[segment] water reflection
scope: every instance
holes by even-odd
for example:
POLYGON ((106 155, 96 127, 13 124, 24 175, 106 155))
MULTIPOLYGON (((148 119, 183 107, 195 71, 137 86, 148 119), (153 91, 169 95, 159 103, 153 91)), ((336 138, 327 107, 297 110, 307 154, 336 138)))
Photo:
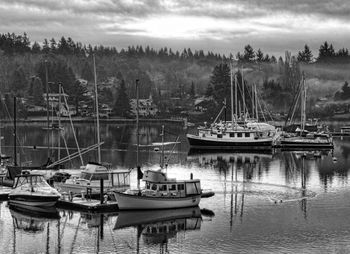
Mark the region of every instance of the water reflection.
POLYGON ((168 247, 168 243, 171 238, 175 238, 179 232, 183 232, 196 230, 200 230, 201 226, 202 218, 201 212, 199 207, 194 207, 192 208, 159 210, 137 211, 125 211, 119 212, 116 223, 114 227, 115 230, 119 230, 124 228, 133 227, 137 229, 137 253, 139 253, 139 241, 142 237, 144 245, 159 245, 161 251, 169 252, 168 247))

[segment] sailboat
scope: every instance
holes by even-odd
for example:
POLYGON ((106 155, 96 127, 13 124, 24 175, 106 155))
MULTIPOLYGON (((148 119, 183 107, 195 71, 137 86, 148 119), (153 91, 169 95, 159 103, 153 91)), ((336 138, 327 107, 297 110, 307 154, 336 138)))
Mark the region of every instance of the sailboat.
POLYGON ((293 115, 299 98, 301 103, 300 107, 301 111, 301 119, 300 128, 296 128, 296 133, 285 133, 281 136, 280 140, 280 144, 283 149, 299 149, 316 148, 320 148, 329 149, 333 148, 333 141, 332 137, 330 133, 310 131, 306 130, 306 98, 307 94, 306 90, 305 79, 303 75, 298 92, 295 99, 295 104, 293 108, 293 115))
POLYGON ((111 169, 107 166, 101 164, 101 149, 100 147, 102 143, 100 137, 99 112, 97 80, 95 57, 93 54, 94 74, 95 104, 96 112, 96 118, 97 150, 98 162, 88 162, 78 176, 72 176, 68 179, 63 182, 57 183, 55 185, 60 191, 69 192, 76 194, 80 194, 85 191, 89 190, 90 196, 100 194, 100 179, 104 180, 106 188, 106 191, 115 190, 125 190, 130 187, 130 170, 116 169, 111 169))
MULTIPOLYGON (((136 210, 159 209, 181 208, 198 206, 201 199, 202 190, 199 179, 192 179, 186 180, 178 180, 168 177, 166 173, 163 172, 164 164, 164 145, 161 160, 161 168, 158 170, 146 170, 143 174, 138 164, 137 167, 138 189, 134 190, 130 189, 124 192, 114 192, 115 200, 116 198, 120 210, 136 210), (145 189, 140 189, 140 178, 145 182, 145 189)), ((137 147, 137 165, 138 163, 139 132, 138 113, 138 109, 137 112, 137 138, 138 142, 137 147)), ((139 105, 138 102, 138 80, 136 81, 137 99, 137 110, 139 105)), ((162 128, 162 144, 164 141, 164 125, 162 128)))
POLYGON ((266 124, 243 120, 244 121, 239 121, 238 117, 237 106, 238 99, 237 96, 237 76, 234 77, 235 93, 235 98, 233 98, 233 69, 231 63, 231 69, 230 73, 231 77, 231 121, 216 122, 220 115, 226 107, 226 102, 224 105, 219 114, 211 125, 198 128, 198 135, 188 134, 186 135, 191 148, 204 149, 267 149, 271 149, 275 138, 276 131, 274 127, 266 124), (234 101, 236 102, 236 107, 232 106, 234 101))

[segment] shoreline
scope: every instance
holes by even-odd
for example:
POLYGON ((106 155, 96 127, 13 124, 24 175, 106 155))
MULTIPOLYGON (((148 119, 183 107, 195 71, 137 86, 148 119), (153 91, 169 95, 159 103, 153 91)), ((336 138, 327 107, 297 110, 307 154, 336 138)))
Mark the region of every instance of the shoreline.
MULTIPOLYGON (((171 123, 184 125, 186 121, 187 120, 181 119, 183 118, 169 119, 166 118, 156 119, 140 118, 139 121, 145 123, 161 123, 159 122, 167 123, 171 123)), ((116 118, 101 118, 99 119, 100 123, 119 123, 121 124, 136 123, 136 119, 116 118)), ((46 123, 47 121, 47 117, 29 117, 25 119, 17 119, 16 122, 19 123, 46 123)), ((72 122, 77 123, 92 123, 96 122, 96 118, 76 117, 72 117, 72 122)), ((70 119, 67 117, 63 117, 65 118, 61 118, 61 122, 64 123, 70 122, 70 119)), ((13 123, 13 120, 7 119, 2 119, 1 122, 6 123, 13 123)), ((50 117, 50 121, 57 123, 58 121, 58 117, 50 117)))

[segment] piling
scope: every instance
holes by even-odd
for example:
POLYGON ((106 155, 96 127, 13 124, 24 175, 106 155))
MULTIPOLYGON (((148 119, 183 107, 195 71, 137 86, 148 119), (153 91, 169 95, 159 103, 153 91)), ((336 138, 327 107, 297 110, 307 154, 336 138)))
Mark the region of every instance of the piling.
POLYGON ((104 190, 103 192, 104 188, 104 180, 102 179, 100 179, 100 204, 103 204, 104 202, 104 190))

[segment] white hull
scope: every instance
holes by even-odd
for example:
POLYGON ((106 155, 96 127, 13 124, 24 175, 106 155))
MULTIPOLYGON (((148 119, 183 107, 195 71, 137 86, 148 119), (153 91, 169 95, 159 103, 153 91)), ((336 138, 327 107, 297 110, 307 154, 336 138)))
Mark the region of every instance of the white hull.
MULTIPOLYGON (((69 193, 70 192, 77 194, 81 194, 82 192, 86 193, 88 188, 91 189, 91 194, 100 194, 100 186, 86 185, 71 184, 63 183, 55 183, 55 187, 60 193, 65 192, 69 193)), ((119 187, 104 186, 104 192, 114 190, 123 191, 129 188, 129 186, 119 187)))
POLYGON ((201 198, 201 194, 187 197, 157 197, 141 196, 116 192, 114 192, 120 210, 138 210, 159 209, 163 209, 180 208, 198 206, 201 198))

